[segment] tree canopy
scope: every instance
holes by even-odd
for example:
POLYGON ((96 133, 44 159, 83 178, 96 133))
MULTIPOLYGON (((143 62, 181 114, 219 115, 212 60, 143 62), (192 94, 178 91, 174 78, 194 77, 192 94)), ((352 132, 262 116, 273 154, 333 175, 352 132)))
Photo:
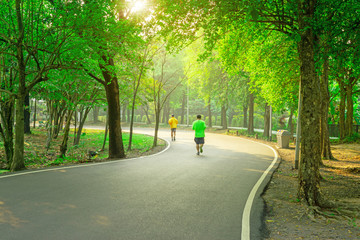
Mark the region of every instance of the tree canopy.
MULTIPOLYGON (((64 126, 61 156, 66 156, 67 142, 71 121, 78 121, 83 124, 90 109, 104 105, 109 131, 109 159, 126 158, 122 137, 122 123, 129 122, 131 134, 135 121, 155 124, 155 139, 153 145, 157 145, 157 131, 161 123, 165 123, 171 113, 178 113, 183 123, 185 117, 202 113, 208 124, 225 128, 232 126, 248 128, 249 133, 253 133, 255 128, 262 128, 266 133, 286 127, 283 119, 288 118, 288 130, 292 129, 294 116, 298 116, 296 122, 301 125, 301 155, 299 171, 299 193, 310 206, 327 206, 328 202, 321 192, 319 168, 323 157, 330 158, 328 124, 338 124, 340 139, 357 138, 359 133, 354 133, 354 126, 360 125, 359 108, 360 80, 359 54, 360 50, 360 2, 356 0, 341 1, 307 0, 274 1, 204 0, 149 0, 142 7, 135 0, 75 1, 55 0, 7 0, 0 6, 0 95, 0 136, 4 143, 5 161, 8 168, 13 171, 25 168, 24 151, 24 132, 29 122, 30 99, 45 101, 47 109, 48 145, 64 126), (270 105, 276 116, 270 117, 270 105)), ((79 143, 81 134, 79 129, 77 136, 79 143)))

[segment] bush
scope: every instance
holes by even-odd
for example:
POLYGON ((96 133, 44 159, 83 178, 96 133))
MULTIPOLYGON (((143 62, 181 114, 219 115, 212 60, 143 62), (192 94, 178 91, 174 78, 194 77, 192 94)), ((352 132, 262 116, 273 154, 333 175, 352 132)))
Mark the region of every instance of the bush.
POLYGON ((360 144, 360 134, 358 133, 354 133, 350 136, 344 137, 346 138, 342 141, 345 143, 354 143, 359 142, 360 144))

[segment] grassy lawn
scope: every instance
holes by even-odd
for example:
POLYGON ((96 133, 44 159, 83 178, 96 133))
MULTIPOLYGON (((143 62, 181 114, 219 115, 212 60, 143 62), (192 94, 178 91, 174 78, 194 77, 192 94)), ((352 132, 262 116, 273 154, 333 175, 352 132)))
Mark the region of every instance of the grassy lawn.
MULTIPOLYGON (((68 143, 68 152, 64 158, 59 158, 59 150, 62 139, 62 135, 60 134, 57 139, 52 140, 50 149, 46 150, 46 133, 45 129, 38 128, 36 129, 32 129, 32 134, 25 136, 25 150, 24 154, 25 160, 25 164, 27 168, 38 168, 56 165, 74 164, 79 163, 99 161, 105 161, 108 157, 108 136, 104 151, 100 151, 102 147, 104 139, 104 130, 88 129, 84 129, 78 146, 73 145, 74 138, 73 131, 71 134, 68 143), (89 151, 96 152, 93 156, 89 156, 89 151)), ((127 157, 135 157, 145 155, 152 150, 153 136, 134 134, 132 144, 132 150, 128 152, 127 150, 128 146, 129 134, 123 131, 123 135, 124 149, 125 147, 127 157)), ((4 147, 0 146, 0 170, 5 161, 4 147)), ((163 140, 158 140, 159 148, 164 148, 166 144, 163 140)), ((8 171, 3 169, 0 174, 8 171)))

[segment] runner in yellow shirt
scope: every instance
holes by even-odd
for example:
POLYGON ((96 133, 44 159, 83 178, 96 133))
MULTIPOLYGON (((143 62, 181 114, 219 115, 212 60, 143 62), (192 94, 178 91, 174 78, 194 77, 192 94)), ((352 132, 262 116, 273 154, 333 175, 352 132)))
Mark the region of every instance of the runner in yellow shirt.
POLYGON ((171 137, 172 141, 175 141, 176 140, 175 135, 176 137, 176 130, 178 122, 178 121, 174 116, 174 114, 172 114, 171 117, 168 122, 170 126, 171 130, 171 137))

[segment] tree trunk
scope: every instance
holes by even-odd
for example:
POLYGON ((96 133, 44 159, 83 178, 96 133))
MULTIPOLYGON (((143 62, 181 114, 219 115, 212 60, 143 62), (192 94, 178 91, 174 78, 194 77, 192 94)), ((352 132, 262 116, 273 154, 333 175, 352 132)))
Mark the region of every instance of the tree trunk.
POLYGON ((161 124, 162 123, 164 124, 167 123, 169 110, 169 103, 167 100, 164 105, 162 113, 163 113, 162 116, 161 124))
POLYGON ((33 122, 33 126, 34 130, 36 126, 36 120, 37 120, 36 116, 37 112, 37 102, 35 98, 34 103, 34 109, 33 122))
POLYGON ((152 123, 149 115, 148 116, 148 112, 147 114, 146 112, 147 124, 151 124, 152 123))
POLYGON ((13 159, 10 168, 11 172, 12 171, 20 170, 25 168, 24 155, 24 103, 25 95, 23 90, 23 94, 19 93, 16 103, 16 116, 15 137, 15 145, 13 159))
POLYGON ((340 139, 344 139, 346 134, 345 127, 345 114, 346 96, 346 92, 344 86, 344 85, 341 80, 338 81, 339 85, 340 95, 339 114, 339 131, 340 139))
POLYGON ((60 120, 60 113, 59 106, 55 106, 55 103, 52 103, 51 107, 53 108, 53 119, 52 117, 53 124, 53 128, 52 137, 53 135, 54 139, 56 139, 60 130, 60 125, 59 127, 60 123, 59 124, 60 120))
POLYGON ((299 3, 299 31, 301 35, 300 41, 298 45, 300 64, 301 88, 302 101, 303 103, 301 109, 301 155, 299 171, 299 195, 304 197, 309 206, 321 206, 320 179, 319 167, 320 159, 320 137, 319 125, 320 121, 319 110, 319 86, 316 77, 314 55, 314 37, 310 22, 313 18, 315 10, 315 0, 304 0, 299 3))
POLYGON ((30 96, 28 92, 25 96, 24 103, 24 133, 27 134, 31 134, 30 123, 30 96))
POLYGON ((248 132, 250 135, 254 134, 254 95, 255 94, 251 93, 249 95, 249 117, 248 132))
POLYGON ((135 104, 136 99, 137 91, 139 85, 137 85, 136 90, 135 88, 132 101, 131 112, 131 116, 130 127, 129 138, 128 147, 128 151, 130 151, 132 146, 133 129, 134 120, 135 104))
POLYGON ((181 112, 181 119, 180 123, 183 124, 184 124, 185 109, 186 105, 186 92, 184 92, 183 95, 182 99, 181 112))
MULTIPOLYGON (((156 147, 157 146, 158 132, 160 120, 160 116, 161 112, 160 104, 159 102, 155 104, 157 105, 157 106, 155 110, 155 132, 154 136, 153 147, 156 147)), ((160 100, 161 99, 157 100, 160 101, 160 100)))
POLYGON ((226 115, 227 109, 224 104, 223 106, 222 104, 221 111, 221 123, 222 129, 226 129, 228 128, 227 123, 227 117, 226 115))
POLYGON ((212 118, 211 103, 211 98, 209 98, 207 106, 208 110, 209 123, 208 124, 209 126, 207 127, 211 128, 212 126, 212 118))
MULTIPOLYGON (((134 80, 134 89, 132 102, 131 111, 130 132, 129 133, 128 151, 130 151, 132 147, 133 128, 134 120, 135 106, 138 90, 142 76, 144 68, 144 63, 143 61, 142 66, 140 69, 140 73, 139 76, 135 79, 134 80)), ((139 120, 142 121, 142 119, 139 120)))
POLYGON ((143 108, 146 116, 147 122, 147 124, 151 124, 151 120, 149 114, 149 107, 147 103, 146 104, 145 108, 144 106, 143 108))
POLYGON ((346 85, 346 113, 345 132, 345 136, 346 136, 350 137, 353 133, 353 111, 354 113, 353 105, 353 101, 352 96, 354 77, 350 77, 349 80, 349 84, 346 85))
POLYGON ((62 129, 63 125, 64 118, 66 113, 66 104, 64 101, 60 106, 57 102, 51 101, 49 101, 50 106, 53 114, 52 115, 51 121, 53 121, 52 136, 55 139, 57 139, 58 135, 62 129))
POLYGON ((126 107, 126 111, 127 115, 126 120, 127 123, 130 123, 131 115, 131 110, 129 108, 129 104, 127 101, 126 107))
POLYGON ((269 137, 270 121, 270 107, 266 101, 265 105, 264 122, 264 130, 263 134, 264 138, 268 139, 269 137))
POLYGON ((25 63, 23 51, 24 29, 22 17, 21 0, 16 0, 15 2, 17 23, 18 33, 18 37, 16 46, 17 52, 18 76, 19 83, 16 104, 16 115, 15 138, 15 143, 13 159, 10 168, 11 172, 25 168, 24 155, 24 105, 26 93, 26 77, 25 72, 26 68, 25 63))
POLYGON ((77 128, 78 114, 77 108, 74 112, 74 140, 73 144, 74 146, 77 138, 77 130, 76 132, 77 128))
POLYGON ((328 87, 328 82, 329 64, 328 57, 327 54, 324 58, 323 71, 320 84, 321 84, 320 99, 321 102, 320 107, 321 114, 320 123, 320 133, 321 139, 320 143, 321 151, 321 157, 324 159, 335 159, 332 154, 330 144, 329 134, 328 121, 329 105, 330 97, 328 87))
POLYGON ((68 110, 67 119, 65 127, 64 132, 62 143, 60 146, 60 156, 58 157, 64 158, 66 154, 67 150, 69 136, 71 121, 72 116, 73 112, 72 110, 68 110))
POLYGON ((76 136, 74 143, 74 145, 78 145, 80 141, 81 136, 83 128, 84 125, 91 108, 90 107, 86 107, 85 110, 82 110, 80 115, 79 124, 76 136))
POLYGON ((293 117, 294 111, 295 110, 291 108, 290 110, 290 114, 288 122, 288 129, 290 132, 292 137, 294 133, 293 117))
POLYGON ((61 112, 61 113, 58 125, 57 131, 55 133, 54 139, 56 139, 57 138, 59 133, 63 130, 64 124, 65 115, 66 115, 65 103, 64 102, 64 106, 61 112))
POLYGON ((1 119, 0 130, 3 141, 4 141, 5 157, 6 165, 9 170, 13 159, 14 149, 14 141, 13 143, 14 137, 13 127, 14 125, 14 101, 10 100, 7 101, 1 104, 1 119))
POLYGON ((300 120, 301 112, 302 102, 302 98, 301 91, 302 93, 301 84, 301 80, 299 83, 298 103, 298 114, 297 118, 296 135, 296 141, 295 154, 295 158, 294 165, 295 169, 299 169, 300 144, 301 134, 301 118, 300 120))
POLYGON ((51 101, 47 101, 47 108, 48 116, 46 125, 47 129, 47 135, 46 146, 46 150, 48 151, 50 147, 52 139, 53 129, 52 121, 53 117, 53 110, 52 106, 51 101))
POLYGON ((243 106, 243 127, 246 128, 248 127, 248 103, 245 103, 243 106))
POLYGON ((97 117, 99 117, 99 113, 100 107, 98 106, 94 106, 93 111, 93 121, 94 123, 98 123, 99 122, 99 118, 97 117))
POLYGON ((106 64, 106 66, 100 65, 104 79, 106 84, 105 85, 106 95, 108 106, 109 128, 109 159, 120 158, 125 158, 125 152, 123 144, 122 134, 120 113, 119 90, 118 79, 114 73, 110 72, 109 67, 113 70, 114 64, 113 58, 105 56, 103 56, 103 60, 106 64))
POLYGON ((109 126, 108 121, 108 113, 106 116, 106 121, 105 125, 106 123, 105 130, 104 139, 101 151, 104 151, 106 143, 107 136, 108 132, 108 124, 109 126))

